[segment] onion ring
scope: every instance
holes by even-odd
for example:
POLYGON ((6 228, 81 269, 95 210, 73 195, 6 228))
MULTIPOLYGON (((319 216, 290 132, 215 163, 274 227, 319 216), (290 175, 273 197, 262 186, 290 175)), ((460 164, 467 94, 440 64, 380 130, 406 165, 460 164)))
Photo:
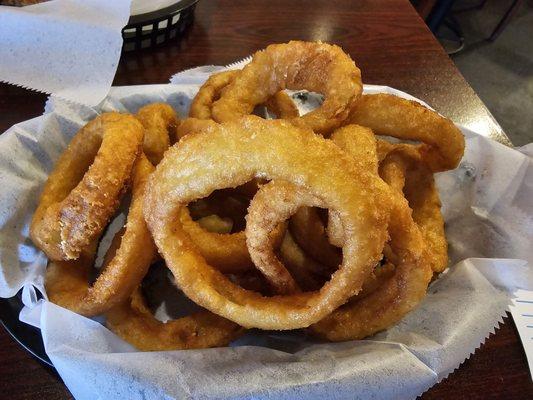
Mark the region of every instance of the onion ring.
POLYGON ((173 142, 175 142, 176 130, 179 124, 176 112, 168 104, 162 103, 152 103, 140 108, 135 116, 141 123, 144 128, 144 137, 143 150, 147 158, 153 165, 157 165, 163 157, 164 153, 173 142))
POLYGON ((33 217, 30 232, 33 242, 53 260, 71 260, 79 257, 82 249, 98 237, 117 208, 122 194, 127 186, 135 160, 140 151, 143 138, 143 130, 141 124, 132 115, 113 113, 106 113, 96 118, 81 129, 74 137, 58 161, 53 172, 49 176, 41 196, 38 207, 33 217))
POLYGON ((422 157, 433 172, 443 171, 456 168, 463 155, 465 143, 463 134, 450 120, 414 101, 404 99, 394 95, 381 93, 382 94, 363 95, 354 105, 346 122, 362 125, 371 128, 377 135, 385 135, 403 139, 423 141, 423 145, 416 146, 422 157))
POLYGON ((142 208, 145 188, 148 177, 154 168, 142 153, 134 166, 133 175, 132 198, 123 235, 116 235, 120 240, 115 242, 108 254, 112 254, 109 261, 104 263, 103 271, 93 285, 89 286, 89 275, 92 269, 96 248, 93 243, 78 260, 52 262, 46 270, 46 290, 50 300, 54 303, 86 316, 92 316, 100 314, 128 298, 135 288, 139 285, 156 253, 156 249, 144 220, 142 208))
POLYGON ((381 174, 386 173, 389 177, 390 184, 395 186, 396 190, 402 190, 412 210, 414 221, 420 229, 429 248, 429 263, 434 272, 441 273, 448 265, 447 243, 444 230, 444 221, 440 210, 441 204, 432 173, 424 162, 420 154, 410 145, 395 144, 391 147, 380 168, 381 174))
POLYGON ((106 326, 117 335, 141 351, 155 351, 193 349, 220 347, 227 345, 244 333, 244 329, 234 323, 207 311, 203 311, 184 317, 164 323, 156 319, 148 308, 139 287, 133 293, 129 300, 118 305, 106 313, 106 326))
MULTIPOLYGON (((191 105, 189 113, 189 117, 205 120, 212 119, 212 109, 213 103, 219 99, 223 89, 231 83, 240 72, 239 70, 231 70, 212 74, 200 88, 191 105)), ((279 118, 295 118, 299 116, 298 109, 290 97, 284 91, 279 91, 267 99, 264 103, 267 109, 279 118)))
POLYGON ((379 259, 385 242, 389 206, 386 194, 388 190, 377 175, 361 169, 334 144, 315 135, 312 131, 299 128, 283 120, 264 120, 250 115, 238 121, 208 127, 205 132, 189 135, 169 150, 150 178, 144 205, 145 217, 158 248, 182 291, 197 304, 242 326, 266 329, 294 329, 308 326, 321 319, 360 291, 363 282, 379 259), (348 235, 343 250, 343 263, 319 291, 266 298, 257 293, 238 287, 206 262, 177 220, 183 206, 220 188, 239 185, 255 177, 282 180, 307 188, 312 195, 319 196, 328 207, 338 211, 348 235))
POLYGON ((319 198, 311 195, 297 186, 281 181, 273 181, 261 187, 251 202, 246 217, 246 240, 250 255, 255 265, 270 283, 278 294, 290 294, 300 292, 300 288, 284 265, 274 253, 273 243, 274 239, 271 234, 277 225, 290 217, 300 207, 325 206, 319 198))
POLYGON ((326 134, 341 124, 347 117, 350 109, 362 93, 361 73, 350 57, 338 46, 317 42, 292 41, 284 44, 273 44, 254 54, 252 59, 224 90, 219 100, 213 104, 212 115, 216 122, 228 121, 251 113, 256 106, 264 103, 277 92, 284 89, 302 89, 322 93, 326 99, 319 108, 299 117, 291 119, 294 124, 311 128, 317 133, 326 134))

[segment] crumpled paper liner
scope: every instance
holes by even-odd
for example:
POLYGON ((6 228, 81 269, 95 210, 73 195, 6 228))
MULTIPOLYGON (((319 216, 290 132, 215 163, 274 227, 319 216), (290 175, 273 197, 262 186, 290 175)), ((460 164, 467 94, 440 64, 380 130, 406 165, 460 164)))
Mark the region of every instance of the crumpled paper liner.
POLYGON ((54 95, 70 101, 91 105, 96 105, 105 98, 112 84, 118 64, 123 43, 121 31, 129 19, 131 0, 55 0, 24 7, 14 7, 0 6, 0 81, 54 95))
MULTIPOLYGON (((42 186, 55 161, 75 132, 98 111, 114 110, 135 112, 142 105, 155 101, 168 101, 182 117, 186 115, 191 99, 213 68, 207 67, 182 76, 186 84, 114 87, 99 109, 75 105, 55 99, 48 101, 46 115, 16 125, 0 137, 0 182, 5 190, 0 194, 0 264, 0 295, 9 297, 24 286, 21 320, 41 328, 46 351, 65 383, 76 398, 232 398, 296 398, 301 397, 406 399, 416 397, 454 370, 480 345, 501 319, 509 300, 509 294, 518 287, 527 288, 533 277, 526 261, 507 259, 468 259, 456 264, 431 285, 422 304, 395 326, 366 340, 341 343, 324 343, 289 332, 251 332, 227 348, 164 352, 138 352, 95 321, 83 317, 43 300, 37 300, 35 289, 43 290, 43 274, 47 259, 33 247, 28 237, 28 225, 42 186)), ((521 215, 528 215, 528 200, 533 193, 528 183, 531 178, 530 157, 463 129, 467 139, 467 151, 459 169, 440 174, 437 179, 443 202, 451 249, 456 261, 464 254, 491 255, 504 250, 505 256, 516 254, 531 256, 523 241, 515 241, 514 232, 531 232, 530 220, 510 219, 491 241, 478 242, 493 225, 486 223, 509 213, 509 207, 523 207, 521 215), (468 207, 480 207, 473 215, 483 221, 474 236, 470 230, 454 229, 459 222, 458 213, 468 207), (511 161, 514 166, 506 176, 499 169, 511 161), (504 182, 507 190, 497 190, 504 182)), ((406 95, 387 87, 365 86, 366 91, 383 91, 406 95)))

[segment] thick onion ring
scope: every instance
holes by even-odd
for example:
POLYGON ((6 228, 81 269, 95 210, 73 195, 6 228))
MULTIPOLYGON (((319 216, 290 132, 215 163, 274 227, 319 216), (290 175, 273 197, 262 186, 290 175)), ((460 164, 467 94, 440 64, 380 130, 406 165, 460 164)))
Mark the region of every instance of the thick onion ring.
POLYGON ((346 122, 362 125, 370 128, 378 135, 385 135, 403 139, 422 141, 422 145, 417 146, 424 160, 433 172, 443 171, 456 168, 463 155, 465 143, 463 135, 450 119, 446 118, 414 101, 408 100, 389 94, 379 93, 381 94, 363 95, 354 105, 346 122))
POLYGON ((85 316, 92 316, 100 314, 117 304, 126 300, 141 281, 156 254, 156 249, 144 220, 142 208, 146 181, 154 168, 142 153, 134 167, 133 176, 132 197, 124 232, 116 250, 104 267, 103 271, 93 285, 89 286, 88 280, 94 259, 94 249, 85 252, 79 260, 51 262, 46 272, 46 290, 50 301, 85 316))
POLYGON ((432 173, 422 159, 419 153, 411 145, 393 145, 380 166, 381 176, 385 173, 389 176, 389 182, 398 190, 402 190, 413 213, 412 218, 421 231, 429 248, 429 262, 433 271, 440 274, 448 265, 447 243, 444 230, 444 220, 440 210, 441 204, 432 173))
POLYGON ((168 149, 169 146, 175 142, 176 130, 179 124, 179 121, 176 113, 170 105, 163 103, 152 103, 140 108, 135 116, 141 123, 144 128, 144 137, 143 150, 147 158, 153 165, 157 165, 163 157, 164 152, 168 149))
POLYGON ((302 89, 322 93, 326 98, 319 108, 299 117, 290 120, 295 124, 311 128, 317 133, 326 134, 338 126, 347 118, 349 110, 362 93, 361 73, 351 58, 338 46, 317 42, 292 41, 288 43, 270 45, 263 50, 255 53, 252 59, 223 91, 220 99, 213 104, 212 113, 214 119, 219 122, 231 120, 251 113, 256 106, 264 103, 277 92, 284 89, 302 89))
POLYGON ((49 176, 43 191, 30 228, 30 235, 34 243, 47 254, 51 260, 71 260, 79 257, 82 249, 98 237, 117 208, 121 196, 125 190, 136 158, 140 151, 143 138, 143 128, 137 119, 128 114, 107 113, 96 118, 81 129, 74 137, 58 161, 53 172, 49 176))
MULTIPOLYGON (((189 113, 189 117, 205 120, 212 119, 212 109, 213 103, 219 99, 222 91, 225 87, 231 83, 240 72, 239 70, 231 70, 212 74, 200 88, 191 105, 189 113)), ((265 107, 279 118, 295 118, 299 116, 298 109, 292 100, 285 92, 279 91, 265 101, 265 107)))
POLYGON ((133 293, 129 300, 113 308, 106 313, 106 326, 117 335, 141 351, 157 351, 206 348, 227 346, 231 342, 244 333, 244 329, 238 325, 228 320, 206 311, 201 311, 194 314, 164 323, 156 319, 146 305, 140 289, 138 288, 133 293))
POLYGON ((159 250, 176 279, 177 284, 186 295, 202 307, 244 326, 265 329, 292 329, 305 327, 321 319, 360 291, 363 282, 380 258, 386 236, 386 228, 389 211, 386 186, 376 175, 361 169, 333 143, 319 137, 309 130, 300 129, 283 120, 265 120, 250 116, 235 122, 211 126, 204 132, 190 135, 169 150, 150 178, 144 206, 146 220, 159 250), (338 211, 346 231, 350 233, 345 240, 343 263, 319 291, 286 296, 266 298, 255 292, 245 290, 232 283, 218 271, 210 266, 198 252, 181 225, 176 224, 181 208, 195 199, 205 197, 215 189, 242 184, 254 177, 283 180, 307 188, 312 195, 319 196, 327 207, 338 211))
POLYGON ((300 207, 324 206, 322 201, 299 187, 283 181, 273 181, 261 187, 250 203, 246 220, 246 240, 250 255, 255 265, 274 288, 278 294, 290 294, 299 292, 300 288, 287 269, 275 254, 273 244, 275 238, 272 233, 278 225, 288 219, 300 207))

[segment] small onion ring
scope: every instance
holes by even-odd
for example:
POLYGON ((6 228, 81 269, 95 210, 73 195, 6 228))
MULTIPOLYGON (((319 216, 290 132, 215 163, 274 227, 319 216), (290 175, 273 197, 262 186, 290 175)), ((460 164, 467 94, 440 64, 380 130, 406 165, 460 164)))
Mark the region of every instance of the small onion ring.
MULTIPOLYGON (((189 117, 205 120, 212 119, 212 109, 213 103, 219 99, 223 89, 231 83, 240 72, 239 70, 231 70, 212 74, 200 88, 191 105, 189 113, 189 117)), ((292 99, 284 91, 279 91, 269 98, 264 103, 266 108, 279 118, 295 118, 299 116, 299 111, 292 99)))
POLYGON ((144 153, 148 159, 153 165, 157 165, 163 157, 164 152, 168 149, 169 146, 175 142, 176 130, 179 124, 179 121, 176 113, 170 105, 163 103, 154 103, 142 106, 134 116, 140 121, 144 128, 144 138, 143 149, 144 153))
POLYGON ((274 253, 274 241, 275 237, 271 234, 280 223, 288 219, 300 207, 325 206, 322 201, 299 187, 283 181, 271 181, 259 189, 250 204, 246 218, 246 240, 250 255, 255 265, 269 282, 278 294, 290 294, 300 292, 300 288, 287 269, 274 253))
POLYGON ((100 314, 128 298, 135 288, 139 285, 147 271, 149 266, 156 254, 156 249, 144 220, 142 208, 146 181, 154 168, 142 153, 134 166, 133 173, 132 198, 123 235, 118 237, 122 239, 112 247, 117 247, 116 251, 105 264, 102 272, 93 285, 89 286, 88 280, 94 259, 95 247, 91 246, 93 250, 87 250, 79 260, 64 262, 66 261, 51 262, 46 272, 46 290, 50 301, 85 316, 92 316, 100 314))
POLYGON ((388 174, 390 183, 398 190, 402 190, 413 213, 413 219, 421 231, 429 248, 429 262, 433 271, 440 274, 448 265, 447 243, 444 230, 444 220, 440 210, 441 204, 433 175, 416 149, 409 145, 396 144, 391 146, 389 151, 380 165, 380 175, 388 174))
POLYGON ((117 208, 121 197, 126 188, 134 163, 141 148, 143 137, 143 129, 138 120, 129 114, 107 113, 101 115, 83 127, 74 137, 59 159, 44 188, 30 228, 30 235, 34 243, 53 260, 72 260, 79 257, 82 249, 98 237, 117 208))
POLYGON ((145 217, 158 248, 182 291, 197 304, 242 326, 266 329, 294 329, 308 326, 321 319, 360 291, 362 284, 380 258, 387 234, 387 220, 389 215, 388 190, 376 174, 361 169, 333 143, 316 135, 312 131, 298 128, 283 120, 264 120, 252 115, 235 122, 209 126, 204 132, 188 136, 169 150, 150 178, 144 205, 145 217), (182 207, 198 198, 205 197, 215 190, 229 186, 236 187, 255 177, 282 180, 307 188, 312 195, 319 196, 326 206, 339 212, 345 230, 350 233, 345 240, 343 263, 319 291, 267 298, 258 293, 239 288, 206 262, 177 220, 182 207))
POLYGON ((463 155, 465 145, 464 136, 452 121, 425 107, 417 102, 401 98, 395 95, 380 93, 381 94, 363 95, 354 105, 346 122, 362 125, 370 128, 378 135, 385 135, 403 139, 423 141, 423 145, 416 146, 423 159, 434 173, 456 168, 463 155))
POLYGON ((179 319, 162 322, 156 319, 148 308, 140 289, 137 288, 128 301, 118 305, 106 313, 106 326, 117 335, 141 351, 158 351, 207 348, 227 346, 230 342, 236 339, 244 333, 244 329, 233 322, 206 311, 201 311, 179 319))
POLYGON ((298 90, 302 89, 322 93, 325 97, 323 104, 318 108, 300 117, 290 119, 296 125, 308 127, 320 134, 327 134, 340 125, 347 117, 350 109, 356 100, 361 96, 362 90, 361 73, 351 58, 338 46, 317 42, 292 41, 288 43, 270 45, 263 50, 255 53, 252 59, 223 91, 220 99, 213 104, 212 115, 217 122, 229 121, 251 113, 256 106, 265 103, 272 95, 285 88, 298 90))

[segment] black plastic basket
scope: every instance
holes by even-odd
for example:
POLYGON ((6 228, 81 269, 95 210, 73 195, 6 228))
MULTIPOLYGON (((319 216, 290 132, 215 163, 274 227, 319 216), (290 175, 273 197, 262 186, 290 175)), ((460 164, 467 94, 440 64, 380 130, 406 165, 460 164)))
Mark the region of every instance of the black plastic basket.
POLYGON ((187 28, 192 24, 194 16, 194 10, 198 0, 181 0, 172 5, 159 10, 148 13, 136 15, 131 17, 128 23, 122 30, 122 35, 124 40, 123 51, 130 51, 144 49, 165 43, 170 40, 180 37, 187 28))

